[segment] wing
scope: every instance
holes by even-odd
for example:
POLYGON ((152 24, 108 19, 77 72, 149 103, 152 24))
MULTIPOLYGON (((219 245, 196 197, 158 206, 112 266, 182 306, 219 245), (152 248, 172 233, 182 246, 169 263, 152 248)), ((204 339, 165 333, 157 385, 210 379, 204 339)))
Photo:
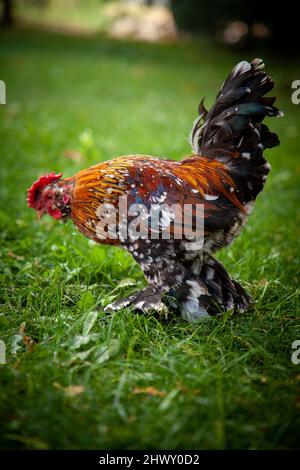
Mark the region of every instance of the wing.
MULTIPOLYGON (((163 238, 167 230, 172 238, 191 237, 195 230, 195 223, 202 217, 204 225, 204 235, 207 237, 220 229, 227 230, 231 227, 238 214, 245 209, 239 201, 237 189, 233 180, 222 163, 206 158, 195 156, 179 162, 167 160, 162 160, 148 156, 127 156, 91 168, 76 175, 71 207, 73 220, 77 226, 85 235, 98 241, 96 234, 96 227, 99 220, 98 208, 100 204, 109 204, 119 211, 121 195, 126 198, 126 223, 134 226, 134 222, 139 216, 139 222, 147 226, 147 237, 154 239, 163 238), (141 214, 140 207, 147 210, 141 214)), ((119 240, 111 240, 112 244, 119 244, 119 240)), ((121 215, 118 211, 118 223, 121 215)))
MULTIPOLYGON (((127 192, 130 203, 145 205, 150 213, 155 205, 161 212, 160 224, 151 230, 161 234, 168 229, 174 238, 180 238, 180 234, 184 233, 189 237, 194 231, 197 218, 203 218, 205 236, 209 236, 220 229, 227 230, 231 227, 239 214, 246 212, 239 199, 238 190, 225 165, 207 158, 194 156, 180 162, 161 160, 150 157, 143 157, 136 159, 129 169, 127 180, 130 188, 127 192)), ((151 227, 152 217, 150 215, 147 226, 151 227)))

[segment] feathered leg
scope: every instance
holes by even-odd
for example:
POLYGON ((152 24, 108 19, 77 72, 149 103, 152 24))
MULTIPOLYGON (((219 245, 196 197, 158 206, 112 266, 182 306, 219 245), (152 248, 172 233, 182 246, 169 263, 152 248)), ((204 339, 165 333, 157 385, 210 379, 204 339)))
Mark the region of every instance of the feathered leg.
POLYGON ((210 294, 219 310, 233 310, 237 312, 244 312, 249 306, 251 301, 250 297, 244 289, 238 282, 231 278, 221 262, 212 257, 206 257, 205 262, 200 273, 200 277, 206 286, 210 294))
POLYGON ((199 258, 198 267, 200 264, 199 273, 195 273, 193 269, 186 270, 185 275, 180 284, 171 288, 168 295, 175 299, 179 310, 183 318, 191 322, 207 316, 213 316, 220 315, 226 311, 231 310, 240 313, 245 311, 250 306, 250 297, 239 283, 232 279, 221 263, 212 257, 205 255, 205 259, 199 258), (200 263, 202 260, 202 267, 200 263))
POLYGON ((200 254, 191 261, 185 261, 183 265, 178 260, 166 255, 167 247, 160 243, 160 251, 155 258, 152 248, 152 258, 140 258, 140 252, 134 252, 134 256, 143 270, 148 283, 146 288, 114 303, 107 306, 104 311, 117 311, 127 307, 146 313, 153 311, 164 312, 168 309, 180 313, 183 318, 191 322, 210 315, 219 315, 230 309, 239 312, 246 310, 249 305, 250 299, 248 295, 240 285, 232 279, 220 262, 206 254, 200 254))

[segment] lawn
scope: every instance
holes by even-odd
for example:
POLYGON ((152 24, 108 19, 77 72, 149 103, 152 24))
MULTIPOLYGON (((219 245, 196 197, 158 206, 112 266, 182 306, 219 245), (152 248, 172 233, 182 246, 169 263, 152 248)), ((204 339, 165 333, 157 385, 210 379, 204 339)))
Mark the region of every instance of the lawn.
POLYGON ((39 175, 50 170, 63 171, 65 177, 96 162, 129 153, 147 153, 176 159, 189 154, 188 134, 201 96, 211 105, 218 88, 233 65, 242 58, 241 54, 211 46, 205 39, 170 45, 152 45, 118 42, 99 37, 82 38, 27 31, 14 31, 0 34, 0 79, 5 80, 7 88, 7 104, 0 107, 0 145, 1 167, 0 202, 1 251, 0 256, 0 339, 6 343, 6 365, 0 365, 0 430, 1 448, 28 449, 156 448, 189 449, 264 449, 296 448, 299 443, 299 394, 300 366, 291 362, 292 342, 300 338, 298 314, 299 234, 299 158, 300 150, 299 107, 291 104, 291 81, 300 78, 300 66, 291 59, 264 53, 267 68, 275 79, 278 102, 286 117, 268 122, 281 138, 281 147, 266 152, 273 168, 265 190, 260 196, 253 215, 239 238, 219 256, 229 270, 249 291, 255 300, 253 307, 243 315, 230 314, 189 325, 176 316, 168 319, 137 315, 127 309, 111 317, 103 313, 103 305, 142 286, 144 282, 139 268, 124 251, 94 245, 77 232, 70 222, 62 226, 46 217, 37 223, 33 210, 26 208, 26 190, 39 175))

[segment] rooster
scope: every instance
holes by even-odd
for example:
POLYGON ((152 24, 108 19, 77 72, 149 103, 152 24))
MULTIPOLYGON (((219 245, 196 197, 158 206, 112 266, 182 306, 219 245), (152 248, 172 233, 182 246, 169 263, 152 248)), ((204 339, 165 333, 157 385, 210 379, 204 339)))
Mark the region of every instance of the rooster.
MULTIPOLYGON (((211 109, 207 112, 202 101, 199 106, 199 115, 194 123, 190 136, 193 152, 191 156, 180 161, 165 160, 146 155, 135 155, 123 156, 85 169, 71 177, 63 179, 61 174, 50 173, 40 177, 28 191, 28 206, 36 210, 39 218, 46 213, 58 220, 71 219, 80 232, 96 242, 118 246, 128 251, 140 266, 148 283, 147 288, 107 306, 105 310, 109 312, 128 307, 142 312, 172 310, 178 310, 186 321, 194 321, 209 315, 216 315, 229 310, 242 313, 250 306, 250 298, 242 286, 230 276, 222 264, 213 256, 216 251, 229 245, 238 234, 250 215, 256 198, 264 186, 271 166, 263 156, 263 149, 279 145, 278 137, 261 121, 267 116, 283 116, 282 112, 274 106, 275 98, 265 96, 273 87, 273 80, 266 73, 262 59, 255 59, 250 62, 242 61, 235 66, 223 84, 211 109), (125 225, 134 220, 135 211, 121 214, 120 202, 125 196, 127 206, 142 206, 149 210, 153 206, 160 211, 157 224, 150 228, 147 224, 142 237, 124 230, 125 225), (180 208, 189 207, 190 222, 186 231, 182 235, 182 219, 178 222, 173 212, 165 208, 170 207, 180 208), (202 242, 193 238, 198 207, 203 207, 201 218, 203 229, 202 242), (117 224, 117 230, 104 229, 101 223, 110 211, 117 224), (167 226, 169 237, 163 236, 167 226)), ((139 219, 139 228, 155 216, 151 212, 139 219)))

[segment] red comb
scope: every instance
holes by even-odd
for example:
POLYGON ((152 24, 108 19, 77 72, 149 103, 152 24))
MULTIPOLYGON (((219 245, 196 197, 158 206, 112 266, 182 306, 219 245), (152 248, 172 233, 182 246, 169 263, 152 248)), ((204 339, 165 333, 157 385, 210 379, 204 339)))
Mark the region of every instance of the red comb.
POLYGON ((52 172, 50 173, 42 176, 35 182, 33 184, 28 190, 27 195, 27 203, 28 207, 35 209, 36 207, 36 203, 37 195, 41 188, 61 178, 62 174, 63 173, 57 174, 53 172, 52 172))

